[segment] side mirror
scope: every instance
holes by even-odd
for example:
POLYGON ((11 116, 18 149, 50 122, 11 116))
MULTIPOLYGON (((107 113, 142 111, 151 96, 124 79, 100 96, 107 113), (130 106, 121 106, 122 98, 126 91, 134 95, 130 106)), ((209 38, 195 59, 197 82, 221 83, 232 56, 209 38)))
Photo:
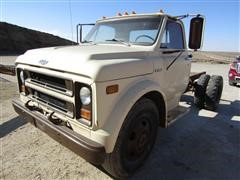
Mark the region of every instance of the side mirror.
POLYGON ((202 17, 198 16, 193 18, 192 18, 190 23, 190 27, 189 42, 189 48, 192 49, 196 50, 201 48, 203 39, 202 40, 203 36, 204 25, 205 19, 202 17))
POLYGON ((77 42, 78 44, 82 42, 83 36, 83 26, 92 26, 96 25, 93 23, 89 23, 91 24, 77 24, 76 28, 77 38, 77 42))

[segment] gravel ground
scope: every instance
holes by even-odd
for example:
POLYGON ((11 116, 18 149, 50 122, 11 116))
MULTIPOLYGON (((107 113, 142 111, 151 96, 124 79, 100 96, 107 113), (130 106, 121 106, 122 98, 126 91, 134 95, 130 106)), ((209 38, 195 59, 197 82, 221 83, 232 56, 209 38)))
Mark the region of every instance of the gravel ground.
MULTIPOLYGON (((228 85, 227 78, 228 65, 218 65, 202 63, 193 63, 192 67, 193 71, 206 71, 211 74, 221 74, 224 78, 224 88, 222 98, 217 113, 205 110, 200 111, 192 105, 189 113, 180 119, 170 127, 166 129, 159 128, 159 132, 155 146, 150 156, 144 165, 129 179, 240 179, 240 91, 239 87, 231 87, 228 85)), ((1 149, 0 179, 25 179, 23 180, 37 179, 112 179, 99 168, 92 165, 66 148, 59 144, 43 133, 28 123, 23 119, 18 117, 11 105, 11 99, 18 96, 17 87, 14 78, 0 75, 0 115, 1 123, 0 127, 1 149)), ((193 102, 193 97, 191 92, 183 96, 182 100, 190 104, 193 102)))
POLYGON ((15 59, 16 61, 16 56, 10 55, 8 56, 0 56, 0 64, 5 65, 14 65, 15 59))

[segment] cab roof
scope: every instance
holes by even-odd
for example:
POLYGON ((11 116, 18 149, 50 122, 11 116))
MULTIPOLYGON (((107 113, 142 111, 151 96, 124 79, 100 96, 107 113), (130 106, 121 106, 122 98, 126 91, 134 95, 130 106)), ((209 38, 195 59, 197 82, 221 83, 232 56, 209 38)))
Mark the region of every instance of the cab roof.
POLYGON ((124 15, 118 15, 111 17, 107 17, 103 16, 103 18, 96 21, 98 22, 113 21, 115 20, 126 19, 143 18, 146 17, 146 18, 157 17, 162 16, 166 16, 172 19, 177 19, 173 16, 171 16, 167 14, 160 12, 156 13, 148 13, 140 14, 132 13, 127 15, 123 14, 124 15))

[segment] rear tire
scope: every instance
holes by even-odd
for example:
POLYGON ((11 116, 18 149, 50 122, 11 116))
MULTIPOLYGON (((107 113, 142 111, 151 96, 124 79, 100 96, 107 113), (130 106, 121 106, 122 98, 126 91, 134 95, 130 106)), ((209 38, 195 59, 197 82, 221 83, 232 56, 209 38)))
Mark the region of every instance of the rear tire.
POLYGON ((114 149, 112 153, 108 154, 103 165, 102 165, 104 169, 116 178, 125 178, 129 176, 142 165, 142 164, 148 156, 155 142, 158 126, 159 113, 157 108, 155 104, 149 99, 143 98, 136 103, 132 108, 128 114, 123 124, 118 136, 114 149))
POLYGON ((200 108, 204 108, 205 98, 206 89, 210 78, 210 75, 204 74, 200 76, 195 86, 194 100, 194 104, 198 107, 200 108))
POLYGON ((222 76, 218 76, 214 75, 210 78, 206 91, 205 101, 206 103, 206 109, 214 111, 217 109, 217 106, 220 100, 222 94, 223 86, 223 80, 222 76))

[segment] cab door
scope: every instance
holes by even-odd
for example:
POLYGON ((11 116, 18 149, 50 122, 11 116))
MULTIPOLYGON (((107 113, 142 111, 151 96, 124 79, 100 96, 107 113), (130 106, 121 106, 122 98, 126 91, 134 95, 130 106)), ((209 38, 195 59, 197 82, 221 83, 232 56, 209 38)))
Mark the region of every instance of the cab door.
POLYGON ((163 69, 165 76, 165 81, 167 88, 167 98, 168 100, 172 100, 172 103, 175 104, 178 102, 180 97, 185 90, 188 84, 189 80, 190 71, 191 65, 191 59, 188 55, 188 53, 186 47, 185 36, 182 23, 179 21, 168 19, 165 26, 165 30, 163 31, 162 40, 161 38, 160 48, 161 56, 163 60, 163 69))

